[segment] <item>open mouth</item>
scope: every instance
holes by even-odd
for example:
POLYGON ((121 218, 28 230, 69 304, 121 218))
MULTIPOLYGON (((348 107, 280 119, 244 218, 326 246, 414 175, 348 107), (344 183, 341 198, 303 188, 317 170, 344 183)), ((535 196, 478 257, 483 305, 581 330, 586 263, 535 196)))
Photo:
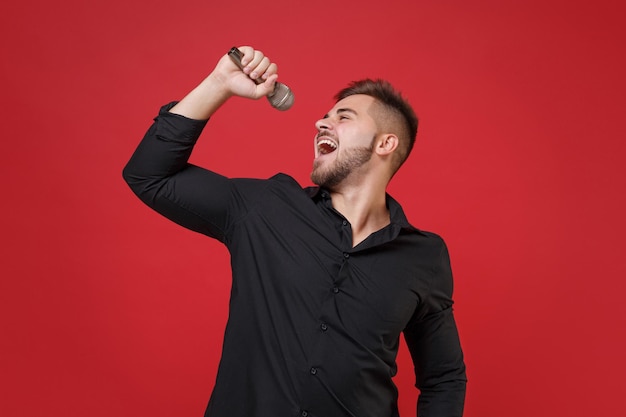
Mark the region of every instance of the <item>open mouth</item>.
POLYGON ((337 148, 337 144, 334 142, 328 139, 323 139, 319 141, 318 140, 317 146, 320 154, 328 154, 334 152, 337 148))

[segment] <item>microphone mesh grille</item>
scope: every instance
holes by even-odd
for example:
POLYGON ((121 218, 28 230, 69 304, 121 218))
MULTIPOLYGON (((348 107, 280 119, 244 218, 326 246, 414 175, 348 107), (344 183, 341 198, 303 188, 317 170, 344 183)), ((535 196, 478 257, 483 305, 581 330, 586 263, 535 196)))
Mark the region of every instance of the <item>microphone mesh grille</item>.
POLYGON ((280 83, 276 83, 274 91, 272 95, 267 97, 268 100, 273 107, 279 110, 283 111, 287 110, 293 106, 294 100, 294 96, 292 92, 289 87, 284 84, 280 83))

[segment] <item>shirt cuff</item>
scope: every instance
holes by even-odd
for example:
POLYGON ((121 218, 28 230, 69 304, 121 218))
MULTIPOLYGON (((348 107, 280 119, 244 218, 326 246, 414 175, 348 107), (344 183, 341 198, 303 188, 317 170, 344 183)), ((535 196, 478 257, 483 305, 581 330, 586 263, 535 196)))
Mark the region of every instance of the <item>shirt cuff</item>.
POLYGON ((163 140, 175 142, 190 143, 195 143, 209 120, 196 120, 177 114, 168 112, 179 102, 175 101, 162 106, 157 117, 154 119, 156 123, 156 136, 163 140))

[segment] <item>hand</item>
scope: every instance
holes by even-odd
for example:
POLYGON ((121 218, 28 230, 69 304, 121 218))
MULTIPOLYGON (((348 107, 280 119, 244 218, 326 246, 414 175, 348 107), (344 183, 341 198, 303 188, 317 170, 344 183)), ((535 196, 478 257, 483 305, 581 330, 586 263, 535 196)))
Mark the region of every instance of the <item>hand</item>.
POLYGON ((175 106, 169 111, 193 119, 206 120, 233 95, 254 99, 260 98, 273 92, 275 83, 277 79, 277 66, 268 59, 261 51, 257 51, 247 45, 239 48, 243 54, 242 63, 244 67, 243 71, 233 62, 227 54, 222 57, 211 74, 175 106), (257 85, 251 78, 265 80, 263 83, 257 85))
POLYGON ((243 71, 234 63, 228 55, 223 56, 218 63, 214 71, 209 77, 220 82, 229 94, 253 99, 257 99, 273 92, 275 83, 277 78, 277 65, 269 60, 263 53, 248 46, 244 46, 239 48, 243 55, 241 62, 243 66, 243 71), (263 81, 262 83, 258 84, 252 80, 263 81))

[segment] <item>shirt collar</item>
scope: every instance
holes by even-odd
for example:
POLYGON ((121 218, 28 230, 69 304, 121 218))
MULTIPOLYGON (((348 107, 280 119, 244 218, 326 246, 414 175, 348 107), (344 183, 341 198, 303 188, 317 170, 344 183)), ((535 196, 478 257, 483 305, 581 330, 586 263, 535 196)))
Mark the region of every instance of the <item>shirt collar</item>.
MULTIPOLYGON (((404 229, 422 234, 424 234, 422 231, 410 224, 400 204, 392 197, 388 194, 386 194, 386 201, 390 214, 390 223, 404 229)), ((318 201, 321 199, 330 199, 330 192, 322 187, 309 187, 305 189, 313 201, 318 201)))

